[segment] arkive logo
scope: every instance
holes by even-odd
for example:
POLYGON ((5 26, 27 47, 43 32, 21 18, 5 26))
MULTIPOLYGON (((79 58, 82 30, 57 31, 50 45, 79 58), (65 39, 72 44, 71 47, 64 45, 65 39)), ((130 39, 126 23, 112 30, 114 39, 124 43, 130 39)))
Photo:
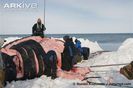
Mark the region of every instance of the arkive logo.
POLYGON ((3 8, 8 9, 34 9, 38 8, 38 3, 28 3, 22 2, 20 3, 5 3, 1 5, 3 8))

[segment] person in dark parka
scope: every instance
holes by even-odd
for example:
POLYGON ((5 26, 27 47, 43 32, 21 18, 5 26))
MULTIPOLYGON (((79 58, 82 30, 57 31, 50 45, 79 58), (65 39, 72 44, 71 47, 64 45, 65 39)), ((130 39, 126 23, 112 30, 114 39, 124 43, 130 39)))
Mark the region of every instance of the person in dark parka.
POLYGON ((44 25, 44 23, 43 25, 40 18, 38 18, 37 23, 33 25, 32 30, 32 36, 39 36, 44 37, 44 32, 46 29, 44 25))
POLYGON ((64 49, 62 55, 62 68, 61 66, 62 70, 70 71, 75 63, 76 63, 76 59, 75 61, 74 57, 77 53, 77 51, 72 39, 73 38, 71 38, 67 35, 63 37, 64 41, 65 41, 64 45, 64 49))

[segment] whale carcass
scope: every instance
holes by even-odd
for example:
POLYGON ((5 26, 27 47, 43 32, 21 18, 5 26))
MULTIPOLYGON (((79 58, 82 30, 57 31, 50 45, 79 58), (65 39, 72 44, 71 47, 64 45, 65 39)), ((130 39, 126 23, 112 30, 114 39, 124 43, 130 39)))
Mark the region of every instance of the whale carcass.
POLYGON ((42 38, 38 36, 29 36, 31 37, 27 37, 16 40, 11 42, 7 44, 0 50, 2 56, 3 64, 4 62, 5 74, 5 81, 20 80, 26 79, 30 79, 41 76, 41 75, 45 75, 49 76, 54 75, 54 74, 58 77, 60 77, 70 79, 78 79, 82 80, 85 78, 85 74, 86 74, 91 71, 90 70, 88 67, 75 67, 75 66, 69 71, 65 71, 61 69, 62 63, 62 59, 61 55, 64 49, 64 41, 58 39, 50 38, 42 38), (53 74, 51 73, 50 75, 51 69, 53 72, 53 74))

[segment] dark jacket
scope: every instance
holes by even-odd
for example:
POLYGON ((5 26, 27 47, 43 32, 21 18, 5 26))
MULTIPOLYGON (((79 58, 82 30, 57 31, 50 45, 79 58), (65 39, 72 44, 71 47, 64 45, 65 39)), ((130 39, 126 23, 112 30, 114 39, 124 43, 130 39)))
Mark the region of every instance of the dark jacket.
POLYGON ((44 32, 46 29, 44 25, 42 23, 40 27, 37 23, 33 25, 32 30, 32 35, 35 36, 39 36, 44 37, 44 32))
POLYGON ((73 57, 75 54, 76 56, 77 50, 76 52, 76 48, 71 38, 67 40, 66 40, 64 44, 64 51, 62 52, 67 52, 69 55, 73 57))
POLYGON ((73 63, 73 59, 76 54, 75 46, 71 38, 65 38, 64 49, 62 55, 62 68, 61 66, 62 70, 66 70, 67 71, 71 70, 74 64, 73 63))

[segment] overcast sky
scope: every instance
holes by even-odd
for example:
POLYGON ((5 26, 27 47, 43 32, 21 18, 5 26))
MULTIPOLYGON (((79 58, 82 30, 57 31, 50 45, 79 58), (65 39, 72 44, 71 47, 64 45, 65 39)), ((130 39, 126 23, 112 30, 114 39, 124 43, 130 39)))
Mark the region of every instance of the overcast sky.
MULTIPOLYGON (((47 28, 45 33, 50 33, 50 34, 54 33, 58 34, 59 33, 133 33, 133 0, 46 0, 45 7, 45 22, 46 28, 47 28)), ((23 1, 21 0, 1 0, 0 3, 2 4, 0 8, 0 34, 30 34, 32 29, 31 29, 33 25, 39 17, 43 20, 44 18, 44 0, 23 0, 24 3, 34 3, 34 2, 38 3, 38 8, 36 9, 13 9, 15 10, 9 9, 5 9, 2 7, 3 3, 7 3, 5 2, 12 3, 10 2, 19 3, 23 1)))

